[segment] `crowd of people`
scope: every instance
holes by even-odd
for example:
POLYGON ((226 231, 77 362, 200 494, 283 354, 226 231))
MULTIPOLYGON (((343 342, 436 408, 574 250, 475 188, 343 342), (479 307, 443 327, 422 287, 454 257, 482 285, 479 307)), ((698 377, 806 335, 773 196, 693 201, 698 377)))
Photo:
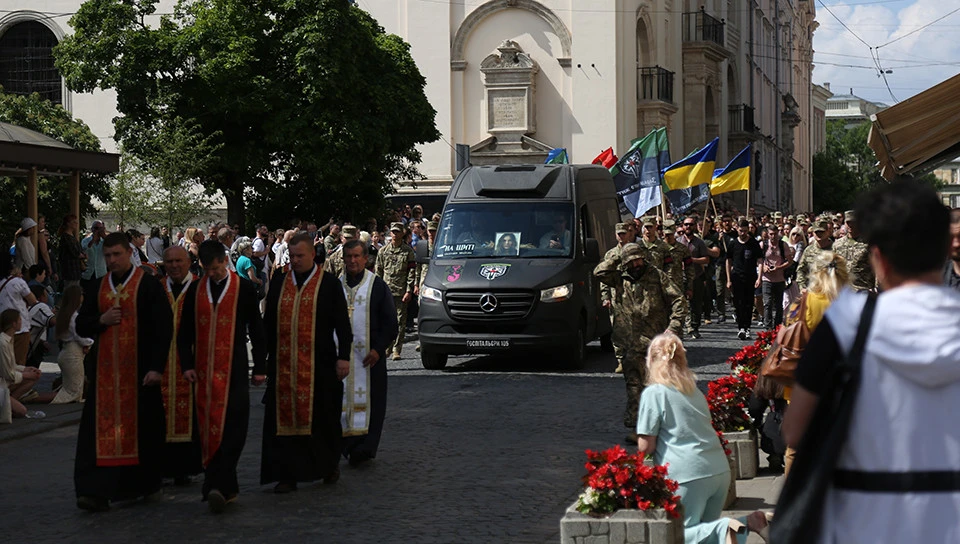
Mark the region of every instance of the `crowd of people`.
POLYGON ((751 530, 767 538, 771 518, 774 537, 791 541, 870 542, 894 540, 953 541, 959 536, 955 524, 960 462, 952 446, 958 435, 948 419, 930 415, 951 413, 956 404, 960 359, 960 209, 947 210, 931 189, 907 182, 887 185, 861 197, 855 210, 812 217, 771 214, 755 219, 723 213, 714 217, 646 218, 616 226, 619 243, 594 271, 608 287, 605 298, 613 308, 615 340, 627 387, 626 426, 632 430, 627 440, 653 456, 655 464, 670 463, 670 477, 677 479, 684 512, 685 542, 743 542, 751 530), (762 433, 774 432, 786 451, 769 450, 772 468, 779 462, 788 475, 789 509, 778 529, 778 512, 756 512, 737 520, 720 517, 731 475, 706 402, 687 363, 681 335, 686 308, 690 309, 685 332, 696 340, 701 322, 724 321, 727 296, 732 298, 739 339, 747 340, 753 323, 762 328, 803 327, 810 333, 794 372, 786 383, 765 380, 762 370, 754 396, 760 408, 750 415, 761 416, 768 406, 778 412, 773 429, 756 422, 762 433), (867 331, 855 387, 834 371, 844 358, 860 358, 854 343, 859 329, 867 331), (836 415, 837 398, 855 399, 848 419, 836 415), (817 441, 833 425, 843 425, 830 445, 817 441), (817 454, 822 447, 837 448, 829 466, 817 454), (877 297, 876 316, 863 312, 868 298, 877 297), (828 399, 827 410, 816 410, 821 397, 828 399), (824 496, 810 492, 823 480, 824 496), (790 472, 795 457, 801 473, 790 472), (683 234, 674 235, 678 222, 683 234))
MULTIPOLYGON (((391 212, 382 233, 373 219, 363 224, 299 222, 289 229, 273 230, 258 224, 250 237, 223 223, 171 232, 153 227, 148 236, 134 229, 109 233, 101 220, 82 233, 77 216, 64 217, 53 245, 43 219, 24 219, 4 263, 0 288, 0 403, 9 418, 26 415, 25 402, 86 402, 79 432, 76 472, 78 507, 95 511, 107 509, 111 501, 149 495, 158 491, 163 476, 181 485, 203 472, 202 495, 214 512, 222 512, 238 493, 236 468, 247 434, 249 384, 266 384, 261 481, 280 493, 296 490, 298 481, 338 481, 340 458, 359 465, 376 456, 386 410, 386 357, 400 358, 410 308, 415 305, 428 264, 418 264, 413 247, 422 239, 434 244, 441 215, 426 218, 418 205, 391 212), (36 390, 48 331, 58 346, 61 377, 52 392, 36 390), (246 349, 247 339, 252 347, 252 372, 246 349)), ((699 340, 701 326, 726 322, 731 305, 739 340, 749 340, 752 328, 772 329, 799 319, 815 332, 848 286, 853 291, 891 290, 917 271, 885 254, 910 248, 881 244, 877 211, 862 207, 842 213, 786 215, 726 212, 642 217, 616 224, 617 243, 596 268, 603 305, 610 310, 618 369, 626 379, 628 440, 655 455, 670 457, 671 435, 664 430, 664 414, 678 409, 674 422, 703 415, 683 354, 683 338, 699 340), (873 213, 867 231, 860 226, 862 213, 873 213)), ((716 523, 714 493, 724 486, 715 463, 690 471, 690 479, 713 478, 687 486, 699 505, 688 509, 688 523, 700 535, 743 529, 736 523, 716 523)), ((759 399, 782 412, 799 395, 806 412, 818 393, 814 371, 798 372, 797 387, 774 387, 759 399)), ((960 211, 952 210, 950 257, 935 270, 939 283, 960 291, 960 211)), ((770 457, 790 467, 800 431, 784 432, 788 449, 770 457)), ((810 344, 834 353, 847 339, 816 333, 810 344)), ((763 529, 767 518, 753 515, 744 527, 763 529)), ((517 240, 498 240, 508 255, 517 240)))

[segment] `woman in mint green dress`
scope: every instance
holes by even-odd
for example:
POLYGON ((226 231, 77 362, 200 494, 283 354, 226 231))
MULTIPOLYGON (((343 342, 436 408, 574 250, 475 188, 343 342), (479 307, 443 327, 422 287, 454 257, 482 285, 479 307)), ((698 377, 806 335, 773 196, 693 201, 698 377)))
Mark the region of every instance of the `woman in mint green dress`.
POLYGON ((696 377, 688 367, 682 341, 674 333, 666 332, 654 338, 648 350, 647 365, 647 382, 639 404, 637 430, 639 450, 651 455, 657 465, 668 465, 668 477, 679 482, 679 493, 684 510, 685 544, 701 543, 705 544, 744 543, 750 530, 765 538, 767 520, 764 513, 757 511, 742 519, 720 518, 731 477, 730 469, 722 446, 713 427, 706 399, 696 386, 696 377))

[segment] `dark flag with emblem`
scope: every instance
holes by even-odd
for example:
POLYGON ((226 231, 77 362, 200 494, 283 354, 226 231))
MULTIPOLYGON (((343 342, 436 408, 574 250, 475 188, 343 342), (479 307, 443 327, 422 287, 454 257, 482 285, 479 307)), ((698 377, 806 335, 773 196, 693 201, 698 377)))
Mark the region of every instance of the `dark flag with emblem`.
POLYGON ((634 140, 630 149, 611 169, 618 197, 621 202, 621 213, 627 211, 636 217, 661 204, 660 171, 662 165, 669 163, 669 154, 665 127, 652 131, 641 139, 634 140))

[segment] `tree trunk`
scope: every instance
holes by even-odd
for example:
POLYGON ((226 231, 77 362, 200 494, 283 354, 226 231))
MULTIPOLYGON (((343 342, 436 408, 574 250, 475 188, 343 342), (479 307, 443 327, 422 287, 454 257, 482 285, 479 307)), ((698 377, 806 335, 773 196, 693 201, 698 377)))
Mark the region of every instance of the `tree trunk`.
POLYGON ((224 196, 227 203, 227 221, 230 226, 239 225, 243 231, 245 228, 245 204, 243 198, 242 186, 239 190, 224 191, 224 196))

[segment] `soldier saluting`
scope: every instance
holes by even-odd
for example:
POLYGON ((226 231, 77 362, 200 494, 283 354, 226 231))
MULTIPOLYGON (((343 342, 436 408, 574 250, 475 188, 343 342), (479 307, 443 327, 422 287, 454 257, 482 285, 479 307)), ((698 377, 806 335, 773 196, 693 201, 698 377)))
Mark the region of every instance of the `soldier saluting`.
POLYGON ((602 282, 614 289, 614 317, 613 336, 614 342, 623 348, 623 375, 625 379, 627 392, 627 403, 624 415, 624 425, 631 429, 626 441, 636 443, 637 410, 645 379, 645 362, 647 350, 653 337, 667 329, 679 335, 682 330, 685 314, 684 298, 679 288, 666 273, 647 263, 646 251, 639 244, 629 243, 622 247, 619 256, 609 256, 595 268, 594 273, 602 282))

